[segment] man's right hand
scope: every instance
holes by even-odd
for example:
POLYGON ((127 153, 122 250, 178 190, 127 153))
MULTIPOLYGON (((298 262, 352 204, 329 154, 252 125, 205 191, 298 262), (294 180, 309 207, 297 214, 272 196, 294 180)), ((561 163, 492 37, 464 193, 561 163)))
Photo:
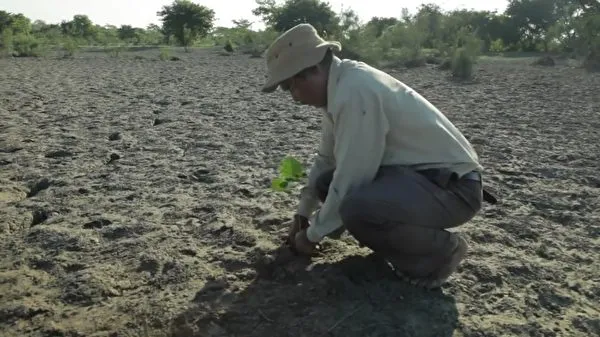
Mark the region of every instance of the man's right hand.
POLYGON ((310 224, 308 218, 298 214, 297 213, 294 217, 288 233, 288 243, 293 246, 295 239, 296 234, 302 230, 308 228, 310 224))

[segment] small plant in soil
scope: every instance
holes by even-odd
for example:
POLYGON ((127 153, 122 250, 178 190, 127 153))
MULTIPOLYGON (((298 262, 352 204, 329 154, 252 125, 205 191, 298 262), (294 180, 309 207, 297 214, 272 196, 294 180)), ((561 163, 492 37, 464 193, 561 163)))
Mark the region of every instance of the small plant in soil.
POLYGON ((293 183, 298 182, 303 178, 307 176, 302 165, 298 160, 291 156, 286 156, 281 162, 279 168, 279 176, 272 180, 271 188, 276 191, 280 191, 289 192, 290 188, 293 183))

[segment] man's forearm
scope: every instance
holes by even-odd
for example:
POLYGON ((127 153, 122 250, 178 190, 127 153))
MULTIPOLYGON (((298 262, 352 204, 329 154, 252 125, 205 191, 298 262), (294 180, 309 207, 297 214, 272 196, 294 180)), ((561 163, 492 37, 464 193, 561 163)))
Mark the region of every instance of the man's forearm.
POLYGON ((318 196, 316 182, 320 175, 333 168, 334 164, 327 158, 318 154, 314 163, 310 170, 307 184, 301 190, 300 202, 297 211, 297 213, 308 218, 317 209, 320 200, 318 196))

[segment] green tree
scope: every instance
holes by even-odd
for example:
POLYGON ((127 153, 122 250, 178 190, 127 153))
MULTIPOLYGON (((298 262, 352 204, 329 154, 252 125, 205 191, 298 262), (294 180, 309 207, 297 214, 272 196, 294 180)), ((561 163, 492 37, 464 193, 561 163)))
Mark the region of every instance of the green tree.
POLYGON ((252 11, 254 15, 261 17, 266 24, 280 33, 302 23, 308 23, 314 26, 318 33, 326 37, 330 37, 335 36, 340 33, 340 19, 332 9, 329 4, 318 0, 287 0, 281 5, 277 6, 274 0, 257 0, 258 7, 252 11))
POLYGON ((87 39, 88 41, 96 38, 97 33, 97 29, 87 15, 75 15, 71 21, 64 21, 60 24, 63 34, 71 37, 87 39))
POLYGON ((30 19, 26 17, 22 14, 14 14, 4 11, 0 11, 0 33, 6 29, 10 28, 12 34, 28 34, 31 32, 32 26, 30 19))
POLYGON ((142 43, 152 45, 157 45, 161 43, 164 39, 164 36, 161 28, 158 26, 154 24, 149 24, 143 33, 142 43))
POLYGON ((163 6, 161 11, 156 14, 161 17, 162 23, 162 31, 169 40, 172 36, 179 44, 187 47, 198 38, 205 37, 213 27, 215 18, 215 12, 211 9, 207 7, 193 3, 189 0, 175 0, 171 5, 163 6))
POLYGON ((232 20, 232 21, 237 29, 242 29, 249 30, 253 23, 246 19, 240 19, 238 20, 232 20))
POLYGON ((28 34, 30 33, 32 28, 31 21, 30 19, 19 13, 12 16, 11 22, 11 26, 14 34, 28 34))
POLYGON ((130 25, 121 25, 117 30, 117 34, 119 39, 126 42, 135 44, 139 44, 141 41, 142 37, 144 33, 143 29, 133 27, 130 25))
POLYGON ((513 19, 509 16, 505 14, 493 14, 490 18, 487 28, 489 35, 489 40, 494 41, 500 40, 503 42, 503 46, 510 50, 516 50, 519 46, 521 35, 520 31, 516 24, 513 23, 513 19))
POLYGON ((426 34, 426 36, 423 47, 428 48, 434 48, 439 45, 439 41, 441 40, 442 32, 442 28, 444 16, 439 6, 434 4, 422 4, 415 16, 415 23, 420 30, 426 34))
POLYGON ((573 25, 576 31, 578 43, 578 49, 579 53, 585 56, 585 61, 584 65, 591 70, 600 70, 600 1, 596 0, 579 0, 579 8, 578 15, 575 17, 573 25))
POLYGON ((10 26, 12 18, 12 14, 8 12, 1 10, 0 11, 0 33, 10 26))
POLYGON ((375 35, 378 39, 383 33, 386 29, 399 23, 399 20, 393 17, 373 17, 366 23, 365 28, 373 28, 375 35))
POLYGON ((532 51, 537 49, 538 44, 542 44, 546 52, 548 49, 548 42, 545 36, 551 27, 557 22, 559 15, 557 9, 557 5, 560 0, 510 0, 506 10, 506 14, 512 17, 516 26, 520 29, 521 35, 521 41, 525 50, 532 51))

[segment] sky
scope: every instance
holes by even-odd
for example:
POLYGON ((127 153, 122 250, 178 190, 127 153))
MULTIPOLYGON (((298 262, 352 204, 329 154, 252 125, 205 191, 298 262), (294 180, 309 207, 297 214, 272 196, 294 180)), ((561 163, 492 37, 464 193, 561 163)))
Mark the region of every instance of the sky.
MULTIPOLYGON (((0 0, 0 10, 16 13, 22 13, 33 21, 42 20, 48 23, 59 23, 64 20, 70 20, 75 14, 86 14, 95 24, 104 25, 108 24, 118 26, 126 24, 136 27, 147 27, 150 23, 160 24, 159 18, 156 14, 163 6, 171 4, 173 0, 0 0)), ((366 22, 373 16, 394 17, 400 17, 402 8, 406 7, 412 14, 421 3, 435 3, 445 10, 456 9, 493 10, 503 11, 506 7, 508 0, 412 0, 328 0, 334 12, 339 12, 343 9, 351 8, 359 15, 360 19, 366 22)), ((252 29, 262 29, 264 25, 259 18, 253 16, 251 11, 257 6, 255 0, 194 0, 192 1, 215 10, 215 26, 232 27, 232 20, 244 18, 254 22, 252 29)), ((283 0, 277 1, 282 4, 283 0)))

